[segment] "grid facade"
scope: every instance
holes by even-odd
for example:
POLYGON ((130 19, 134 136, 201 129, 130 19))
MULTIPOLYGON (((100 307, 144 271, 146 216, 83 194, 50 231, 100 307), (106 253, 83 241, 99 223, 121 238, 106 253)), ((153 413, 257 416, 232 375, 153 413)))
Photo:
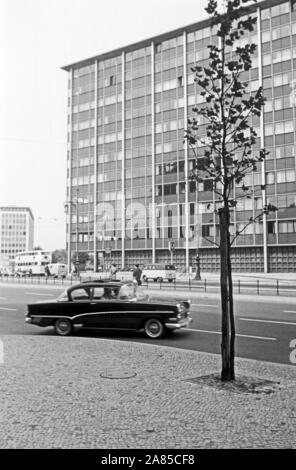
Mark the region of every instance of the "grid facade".
POLYGON ((5 260, 13 261, 17 253, 24 251, 32 250, 34 241, 34 218, 30 209, 26 207, 0 207, 0 259, 5 260))
MULTIPOLYGON (((68 72, 68 157, 67 196, 70 208, 67 226, 69 252, 78 249, 93 256, 95 269, 104 259, 122 266, 128 266, 134 263, 169 262, 171 258, 168 248, 169 240, 175 244, 174 262, 178 267, 187 268, 192 265, 198 248, 203 271, 217 270, 219 266, 218 252, 211 242, 215 242, 218 235, 217 226, 218 222, 214 213, 215 194, 210 182, 196 183, 187 178, 194 164, 194 157, 184 140, 184 129, 194 106, 203 106, 203 100, 191 70, 192 65, 207 65, 208 44, 219 44, 214 29, 207 20, 124 48, 64 67, 68 72)), ((277 205, 278 211, 265 217, 263 222, 250 225, 235 241, 233 252, 233 269, 248 271, 294 271, 296 262, 296 216, 295 139, 296 73, 296 12, 292 1, 271 0, 257 4, 252 13, 258 19, 256 29, 239 40, 241 45, 250 42, 257 44, 252 68, 241 77, 249 83, 249 91, 255 91, 262 83, 267 101, 261 118, 253 118, 252 124, 259 137, 255 147, 265 146, 269 152, 266 161, 258 165, 257 171, 245 177, 245 184, 253 189, 253 199, 240 199, 232 217, 233 231, 240 231, 250 218, 256 216, 267 202, 277 205), (266 190, 261 188, 266 182, 266 190)), ((242 193, 238 185, 234 190, 237 197, 242 193)))

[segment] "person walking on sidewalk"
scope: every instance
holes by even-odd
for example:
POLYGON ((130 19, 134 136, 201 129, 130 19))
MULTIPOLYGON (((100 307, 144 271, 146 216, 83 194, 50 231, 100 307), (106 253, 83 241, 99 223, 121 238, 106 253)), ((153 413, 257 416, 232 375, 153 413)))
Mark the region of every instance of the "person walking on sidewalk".
POLYGON ((135 281, 138 284, 136 285, 141 285, 142 283, 141 278, 142 274, 142 270, 140 269, 139 264, 135 264, 135 267, 133 273, 133 277, 135 281))
POLYGON ((117 268, 115 264, 112 264, 110 270, 110 276, 111 280, 115 280, 116 278, 117 268))

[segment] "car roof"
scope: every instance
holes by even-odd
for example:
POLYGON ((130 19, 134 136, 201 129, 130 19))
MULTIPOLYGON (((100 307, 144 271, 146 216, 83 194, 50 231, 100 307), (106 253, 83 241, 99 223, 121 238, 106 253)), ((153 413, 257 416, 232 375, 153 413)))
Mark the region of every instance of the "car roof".
POLYGON ((81 281, 80 285, 81 284, 87 284, 91 283, 91 284, 95 283, 96 284, 100 284, 104 285, 108 283, 109 285, 110 283, 114 284, 123 283, 119 280, 101 279, 92 279, 94 280, 89 280, 81 281))
POLYGON ((118 288, 126 284, 130 284, 130 282, 112 281, 109 282, 105 281, 99 281, 93 280, 95 281, 85 281, 81 283, 73 285, 69 288, 68 287, 68 292, 70 292, 75 289, 80 288, 85 288, 102 287, 107 288, 105 287, 112 288, 118 288))

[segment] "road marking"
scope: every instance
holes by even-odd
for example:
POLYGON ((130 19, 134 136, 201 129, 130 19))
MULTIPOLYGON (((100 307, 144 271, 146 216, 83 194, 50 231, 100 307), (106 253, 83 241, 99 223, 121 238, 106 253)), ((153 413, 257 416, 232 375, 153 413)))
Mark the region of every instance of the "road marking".
POLYGON ((279 324, 296 325, 296 322, 278 321, 255 319, 243 318, 239 318, 240 320, 254 322, 271 323, 279 324))
POLYGON ((189 328, 186 328, 187 331, 191 331, 205 333, 217 334, 219 335, 222 333, 220 332, 215 331, 203 330, 189 328))
POLYGON ((278 338, 270 337, 264 337, 251 335, 237 334, 236 335, 236 336, 241 337, 257 339, 264 340, 276 341, 277 339, 278 338))
POLYGON ((7 300, 7 298, 5 297, 0 297, 0 300, 7 300))
POLYGON ((54 294, 42 293, 29 292, 25 292, 26 295, 30 295, 43 296, 54 296, 54 294))
POLYGON ((190 305, 195 306, 204 307, 208 307, 219 308, 219 305, 213 304, 201 304, 193 303, 190 305))
POLYGON ((6 310, 13 311, 17 311, 17 309, 4 307, 0 307, 0 310, 6 310))
POLYGON ((296 311, 286 310, 284 310, 284 313, 296 313, 296 311))
MULTIPOLYGON (((265 340, 276 341, 277 339, 278 338, 269 337, 265 337, 249 335, 240 334, 236 334, 237 337, 243 337, 257 339, 265 340)), ((186 330, 198 332, 203 333, 208 333, 221 335, 221 332, 216 331, 202 330, 186 328, 186 330)))

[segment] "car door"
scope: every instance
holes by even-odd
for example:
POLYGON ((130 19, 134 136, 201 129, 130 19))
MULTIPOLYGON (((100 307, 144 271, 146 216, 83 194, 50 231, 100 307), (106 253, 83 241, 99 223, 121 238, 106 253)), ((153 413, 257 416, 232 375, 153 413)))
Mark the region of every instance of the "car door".
POLYGON ((67 307, 69 313, 72 318, 73 324, 82 324, 80 323, 87 324, 91 319, 91 305, 90 290, 79 286, 70 291, 69 296, 69 302, 67 302, 67 307))
POLYGON ((94 315, 93 322, 98 328, 119 329, 133 329, 137 328, 138 320, 137 322, 138 315, 135 310, 136 310, 134 302, 135 287, 133 283, 122 286, 119 291, 119 289, 105 287, 103 296, 101 293, 101 288, 94 288, 92 296, 92 311, 94 315), (106 291, 109 291, 108 296, 106 291))
POLYGON ((138 302, 136 300, 136 290, 137 288, 134 283, 129 283, 122 286, 117 294, 117 298, 114 302, 114 310, 116 310, 116 321, 118 325, 118 328, 125 329, 137 329, 141 320, 142 316, 141 310, 139 310, 138 302))
POLYGON ((111 328, 118 328, 119 313, 116 304, 116 298, 112 293, 112 289, 110 289, 110 295, 106 294, 108 287, 95 286, 91 290, 91 303, 90 307, 91 313, 91 317, 88 322, 89 326, 96 328, 108 329, 111 328))

